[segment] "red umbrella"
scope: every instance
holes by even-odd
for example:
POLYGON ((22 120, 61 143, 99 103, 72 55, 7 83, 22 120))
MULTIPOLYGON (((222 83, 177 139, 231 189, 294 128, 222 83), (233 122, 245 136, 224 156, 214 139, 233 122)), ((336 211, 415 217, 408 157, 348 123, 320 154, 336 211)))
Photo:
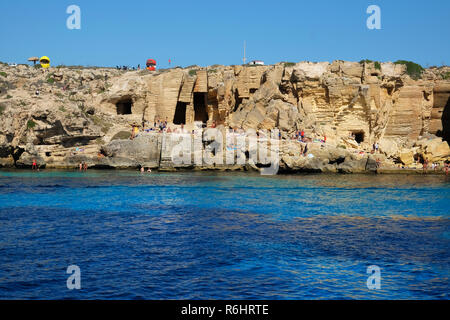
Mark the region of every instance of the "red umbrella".
POLYGON ((156 62, 154 59, 148 59, 146 65, 148 66, 146 67, 152 66, 156 66, 157 63, 156 62))

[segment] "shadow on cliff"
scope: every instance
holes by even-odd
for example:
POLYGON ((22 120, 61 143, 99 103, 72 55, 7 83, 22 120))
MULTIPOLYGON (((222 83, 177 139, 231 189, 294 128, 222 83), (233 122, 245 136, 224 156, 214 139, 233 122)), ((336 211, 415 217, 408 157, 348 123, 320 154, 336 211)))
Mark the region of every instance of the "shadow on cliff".
POLYGON ((442 125, 443 129, 442 134, 443 139, 449 143, 450 145, 450 97, 449 97, 445 106, 444 109, 442 117, 442 125))

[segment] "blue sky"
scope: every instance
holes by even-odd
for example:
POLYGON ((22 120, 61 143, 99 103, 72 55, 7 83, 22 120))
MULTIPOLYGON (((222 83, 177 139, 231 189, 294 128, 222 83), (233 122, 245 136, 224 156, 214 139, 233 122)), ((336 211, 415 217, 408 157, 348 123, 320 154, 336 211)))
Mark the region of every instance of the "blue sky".
POLYGON ((47 55, 52 59, 52 64, 114 66, 144 64, 148 57, 158 60, 158 67, 164 68, 168 66, 168 59, 172 59, 172 66, 225 64, 229 65, 242 63, 244 39, 247 43, 247 58, 264 60, 268 64, 284 61, 330 61, 338 59, 356 61, 367 59, 383 61, 412 60, 425 66, 450 64, 450 0, 372 0, 272 1, 260 0, 256 1, 170 0, 158 1, 138 0, 116 1, 94 0, 41 0, 32 5, 30 0, 14 0, 0 2, 0 61, 24 63, 28 57, 47 55), (67 30, 66 25, 66 8, 73 3, 81 8, 81 30, 67 30), (370 30, 366 28, 367 7, 373 4, 381 8, 382 30, 370 30))

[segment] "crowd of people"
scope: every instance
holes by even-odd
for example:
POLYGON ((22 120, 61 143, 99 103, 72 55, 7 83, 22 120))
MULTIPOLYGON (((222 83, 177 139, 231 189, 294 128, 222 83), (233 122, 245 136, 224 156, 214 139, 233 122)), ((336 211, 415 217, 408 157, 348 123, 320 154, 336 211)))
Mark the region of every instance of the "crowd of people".
MULTIPOLYGON (((436 162, 431 163, 431 166, 428 159, 423 159, 422 164, 424 173, 427 173, 429 169, 434 172, 440 171, 440 164, 436 162)), ((445 161, 443 169, 442 167, 442 169, 448 176, 448 174, 450 167, 450 163, 446 162, 445 161)))
MULTIPOLYGON (((185 128, 185 124, 181 124, 174 127, 173 123, 169 123, 167 116, 164 120, 156 117, 153 123, 153 126, 147 127, 147 123, 144 121, 140 127, 136 124, 132 125, 132 131, 130 139, 132 140, 138 136, 140 130, 148 133, 152 132, 161 133, 189 133, 185 128)), ((216 128, 216 123, 215 120, 208 128, 216 128)), ((191 133, 194 134, 196 130, 192 130, 191 133)))
POLYGON ((141 68, 139 64, 137 68, 136 67, 122 66, 116 66, 117 71, 118 70, 122 70, 125 71, 131 70, 135 71, 136 70, 140 70, 141 68))
MULTIPOLYGON (((185 128, 184 123, 178 126, 174 126, 168 122, 167 116, 164 121, 156 117, 151 128, 145 129, 145 122, 142 123, 142 132, 174 133, 189 133, 185 128)), ((306 137, 304 130, 298 130, 293 134, 292 139, 298 141, 300 144, 300 154, 308 157, 309 143, 315 142, 326 143, 327 137, 325 136, 321 139, 313 139, 309 137, 306 137)), ((440 164, 436 162, 430 164, 428 159, 424 158, 418 160, 422 164, 423 172, 427 173, 429 169, 434 172, 441 171, 440 164)), ((247 132, 241 127, 240 128, 234 127, 229 127, 227 132, 233 136, 246 136, 247 132)), ((130 139, 136 138, 139 134, 140 127, 136 124, 132 126, 132 131, 130 139)), ((79 171, 84 171, 85 173, 88 169, 88 164, 84 161, 79 163, 78 167, 79 171)), ((379 153, 380 148, 378 142, 372 144, 372 153, 379 153)), ((257 130, 255 133, 258 138, 267 138, 266 132, 257 130)), ((445 162, 442 169, 447 176, 450 169, 450 163, 445 162)), ((32 162, 32 171, 39 171, 39 167, 35 158, 32 162)), ((210 124, 209 128, 217 128, 217 124, 215 121, 210 124)), ((376 163, 378 169, 381 165, 381 160, 377 157, 376 163)), ((146 170, 143 166, 140 170, 142 172, 151 172, 150 167, 146 170)), ((230 146, 227 145, 227 149, 236 149, 237 147, 232 145, 230 146)), ((103 156, 100 152, 98 158, 103 157, 103 156)), ((195 130, 192 130, 191 134, 195 134, 195 130)), ((279 132, 279 137, 281 140, 281 132, 279 132)))

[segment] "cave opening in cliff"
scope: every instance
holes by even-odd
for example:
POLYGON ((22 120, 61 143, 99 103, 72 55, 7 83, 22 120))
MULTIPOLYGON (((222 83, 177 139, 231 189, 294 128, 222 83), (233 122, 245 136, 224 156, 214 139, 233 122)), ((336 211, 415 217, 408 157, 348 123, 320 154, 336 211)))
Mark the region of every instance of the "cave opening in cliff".
POLYGON ((243 98, 240 98, 237 89, 235 92, 235 105, 233 109, 233 112, 236 112, 242 103, 243 102, 243 98))
POLYGON ((132 109, 133 103, 131 98, 123 98, 116 103, 117 114, 120 115, 127 115, 132 114, 132 109))
POLYGON ((355 131, 354 133, 353 131, 354 138, 355 136, 355 141, 359 144, 363 142, 364 142, 364 132, 362 131, 355 131))
POLYGON ((182 102, 178 101, 176 107, 175 113, 173 121, 174 124, 177 125, 185 124, 186 122, 186 113, 187 103, 182 102))
POLYGON ((442 138, 450 144, 450 97, 449 97, 443 111, 442 118, 442 129, 443 127, 441 134, 439 131, 437 135, 442 137, 442 138))
POLYGON ((200 121, 204 123, 208 122, 207 103, 207 94, 205 93, 200 93, 196 92, 195 94, 194 92, 194 113, 195 111, 194 121, 200 121))

